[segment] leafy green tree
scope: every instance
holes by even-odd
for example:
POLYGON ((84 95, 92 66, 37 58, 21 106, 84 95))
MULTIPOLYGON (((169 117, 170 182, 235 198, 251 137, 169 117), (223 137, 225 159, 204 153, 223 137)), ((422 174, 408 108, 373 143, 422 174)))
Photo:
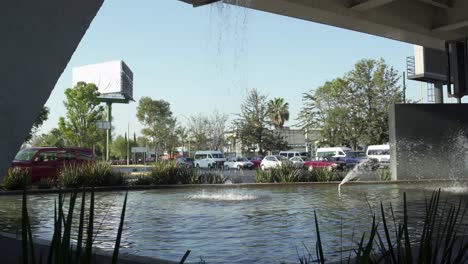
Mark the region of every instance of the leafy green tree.
POLYGON ((356 63, 354 69, 341 78, 337 78, 303 95, 304 105, 298 118, 303 127, 309 129, 321 128, 321 135, 327 145, 346 145, 355 148, 360 144, 368 145, 388 142, 389 138, 388 131, 388 110, 391 104, 402 102, 402 93, 398 84, 399 80, 398 73, 391 67, 386 64, 384 60, 361 60, 356 63))
POLYGON ((111 148, 111 156, 116 158, 119 159, 125 159, 127 156, 127 140, 123 137, 120 135, 119 135, 112 141, 111 148))
POLYGON ((156 155, 160 154, 159 150, 165 150, 171 152, 174 147, 174 138, 176 126, 176 120, 173 116, 169 102, 162 100, 154 100, 149 97, 143 97, 139 100, 139 104, 137 108, 137 120, 145 126, 141 133, 154 144, 153 145, 156 155))
POLYGON ((49 112, 50 112, 48 107, 44 106, 38 114, 32 127, 30 131, 25 139, 25 142, 29 142, 37 132, 38 130, 42 125, 48 118, 49 112))
POLYGON ((277 129, 282 128, 283 128, 285 122, 289 120, 289 103, 285 102, 283 98, 274 98, 268 102, 268 116, 272 125, 277 129))
POLYGON ((233 122, 236 132, 240 139, 244 148, 248 150, 257 149, 259 153, 263 153, 267 150, 278 150, 278 145, 282 145, 284 142, 281 137, 275 137, 276 134, 269 130, 269 118, 267 96, 262 94, 256 89, 251 89, 248 93, 244 103, 241 106, 241 112, 238 118, 233 122), (277 140, 281 141, 283 142, 274 142, 277 140))
POLYGON ((72 146, 87 147, 95 149, 97 142, 104 141, 103 130, 97 128, 96 122, 104 119, 104 110, 97 97, 99 94, 98 89, 95 84, 80 82, 72 88, 70 88, 65 91, 66 99, 64 103, 67 111, 66 116, 59 119, 59 129, 67 145, 72 146))
POLYGON ((48 133, 45 133, 38 136, 33 137, 31 145, 37 147, 43 147, 47 146, 54 147, 64 147, 65 143, 62 135, 59 129, 55 128, 48 133))

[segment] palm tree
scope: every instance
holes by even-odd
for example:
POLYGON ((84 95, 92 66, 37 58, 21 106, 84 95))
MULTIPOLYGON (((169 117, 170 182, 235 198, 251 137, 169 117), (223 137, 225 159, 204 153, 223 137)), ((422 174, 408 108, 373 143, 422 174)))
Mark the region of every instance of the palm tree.
POLYGON ((269 101, 268 104, 268 116, 272 125, 277 129, 279 128, 283 128, 284 123, 289 120, 289 103, 284 102, 284 98, 273 98, 275 99, 269 101))

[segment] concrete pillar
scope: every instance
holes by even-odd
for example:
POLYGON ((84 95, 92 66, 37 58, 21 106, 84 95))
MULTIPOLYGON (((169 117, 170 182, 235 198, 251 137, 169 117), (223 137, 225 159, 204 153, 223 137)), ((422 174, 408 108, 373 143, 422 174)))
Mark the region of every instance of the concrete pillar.
POLYGON ((438 104, 443 104, 443 83, 441 82, 435 82, 434 85, 434 93, 435 103, 438 104))
POLYGON ((465 179, 468 174, 468 114, 468 104, 398 104, 390 109, 389 118, 389 126, 391 165, 392 179, 404 180, 433 179, 465 179))
POLYGON ((0 31, 2 35, 0 43, 0 71, 1 75, 0 98, 0 124, 2 128, 0 132, 0 180, 5 174, 6 170, 22 144, 38 113, 49 97, 58 79, 62 73, 79 43, 102 4, 104 0, 91 0, 69 1, 58 0, 36 1, 28 1, 8 0, 3 2, 0 11, 0 31))

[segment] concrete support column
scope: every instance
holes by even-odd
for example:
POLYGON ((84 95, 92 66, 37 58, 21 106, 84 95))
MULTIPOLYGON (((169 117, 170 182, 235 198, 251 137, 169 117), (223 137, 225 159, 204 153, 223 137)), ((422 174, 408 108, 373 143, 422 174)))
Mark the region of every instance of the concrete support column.
POLYGON ((444 103, 443 98, 443 83, 441 82, 435 82, 434 85, 434 93, 435 103, 438 104, 442 104, 444 103))
POLYGON ((0 31, 2 35, 0 43, 0 69, 2 84, 0 88, 0 123, 3 129, 0 130, 0 181, 4 175, 12 160, 20 148, 24 140, 39 112, 49 97, 58 79, 67 65, 72 55, 102 4, 104 0, 86 0, 76 1, 49 0, 45 1, 3 1, 0 10, 0 31))

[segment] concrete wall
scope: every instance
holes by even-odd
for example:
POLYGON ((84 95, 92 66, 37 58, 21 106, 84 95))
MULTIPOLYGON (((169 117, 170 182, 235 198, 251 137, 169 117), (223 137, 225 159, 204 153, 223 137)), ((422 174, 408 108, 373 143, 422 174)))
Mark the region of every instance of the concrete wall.
POLYGON ((389 116, 392 178, 400 180, 429 179, 460 179, 468 176, 468 104, 399 104, 390 109, 389 116))
POLYGON ((103 0, 91 0, 69 1, 58 0, 36 1, 24 1, 8 0, 3 2, 0 11, 0 31, 2 35, 0 43, 0 73, 1 78, 0 95, 0 157, 0 180, 11 162, 23 142, 41 108, 47 100, 57 81, 103 2, 103 0))

